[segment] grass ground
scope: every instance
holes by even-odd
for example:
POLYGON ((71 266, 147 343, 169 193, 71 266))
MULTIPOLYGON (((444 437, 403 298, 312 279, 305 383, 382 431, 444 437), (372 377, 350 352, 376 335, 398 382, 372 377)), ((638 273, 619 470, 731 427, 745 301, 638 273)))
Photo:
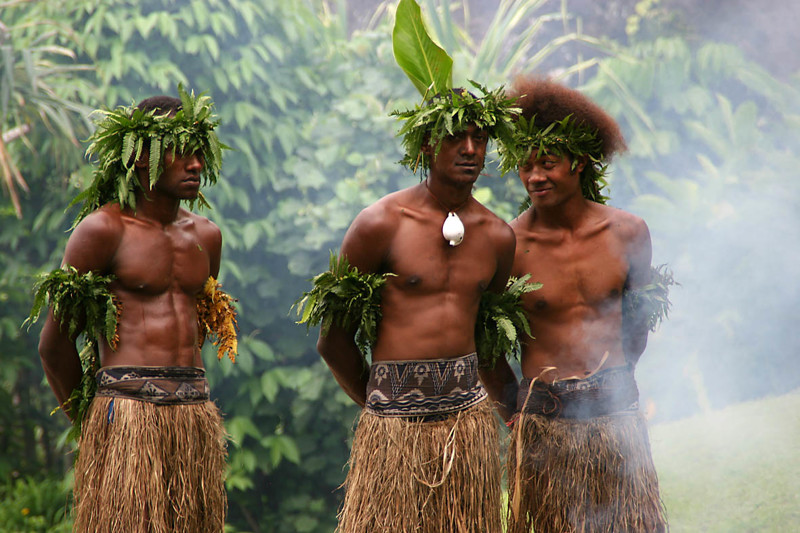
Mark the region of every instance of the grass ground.
POLYGON ((800 390, 790 394, 741 404, 683 420, 651 426, 650 432, 653 456, 659 475, 662 494, 667 508, 672 533, 783 533, 800 532, 800 390))

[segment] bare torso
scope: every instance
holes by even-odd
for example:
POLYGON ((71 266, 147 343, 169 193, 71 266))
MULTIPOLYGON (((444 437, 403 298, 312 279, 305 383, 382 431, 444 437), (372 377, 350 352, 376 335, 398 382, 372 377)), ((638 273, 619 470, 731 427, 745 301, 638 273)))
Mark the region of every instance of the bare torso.
POLYGON ((105 344, 101 344, 101 365, 202 366, 198 344, 196 298, 208 277, 218 273, 220 240, 218 228, 206 219, 181 209, 176 220, 168 225, 120 211, 119 206, 111 205, 95 212, 82 223, 91 226, 81 233, 77 228, 64 260, 73 265, 78 259, 74 257, 76 249, 100 247, 97 239, 102 236, 104 248, 93 269, 116 276, 110 287, 121 304, 121 317, 118 324, 119 343, 115 351, 105 344))
MULTIPOLYGON (((508 265, 501 265, 503 245, 511 242, 509 227, 472 198, 457 212, 465 227, 465 238, 459 246, 452 246, 442 237, 442 224, 446 216, 445 211, 429 199, 422 184, 388 196, 359 215, 367 225, 370 219, 381 220, 379 231, 383 233, 384 250, 375 271, 394 273, 397 277, 390 277, 382 295, 383 316, 378 333, 378 341, 373 351, 373 360, 389 360, 449 358, 463 355, 475 351, 474 334, 475 320, 481 295, 497 279, 507 276, 508 265)), ((351 256, 359 254, 355 244, 346 240, 342 248, 351 256)))
MULTIPOLYGON (((557 367, 557 378, 582 377, 596 370, 600 365, 609 366, 624 364, 622 301, 623 292, 631 281, 631 272, 641 268, 636 246, 646 228, 640 219, 623 211, 591 202, 586 202, 587 207, 579 223, 568 229, 541 224, 532 208, 511 223, 517 237, 517 247, 512 275, 532 274, 532 279, 543 284, 542 288, 524 296, 524 305, 529 314, 534 340, 524 344, 521 369, 525 377, 537 377, 545 367, 557 367)), ((646 262, 649 267, 649 236, 646 262)))

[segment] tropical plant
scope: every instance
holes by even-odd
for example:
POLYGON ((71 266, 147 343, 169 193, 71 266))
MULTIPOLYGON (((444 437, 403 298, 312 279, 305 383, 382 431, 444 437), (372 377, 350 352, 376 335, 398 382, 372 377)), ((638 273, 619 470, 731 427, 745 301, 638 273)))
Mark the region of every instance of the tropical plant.
POLYGON ((45 128, 52 133, 53 142, 46 155, 62 162, 62 171, 75 165, 80 156, 78 139, 88 131, 88 108, 82 101, 92 90, 91 85, 75 74, 92 69, 89 65, 77 63, 72 31, 67 27, 47 18, 32 0, 18 0, 3 3, 3 15, 0 19, 0 54, 3 66, 0 72, 0 176, 18 218, 22 217, 22 209, 17 188, 28 191, 29 187, 19 167, 19 150, 11 146, 22 143, 34 153, 40 153, 41 148, 31 142, 30 133, 37 128, 45 128))
POLYGON ((41 480, 36 480, 30 477, 26 477, 5 483, 0 489, 0 524, 3 524, 3 531, 9 533, 68 533, 71 529, 71 524, 67 519, 69 492, 66 481, 49 479, 41 480))

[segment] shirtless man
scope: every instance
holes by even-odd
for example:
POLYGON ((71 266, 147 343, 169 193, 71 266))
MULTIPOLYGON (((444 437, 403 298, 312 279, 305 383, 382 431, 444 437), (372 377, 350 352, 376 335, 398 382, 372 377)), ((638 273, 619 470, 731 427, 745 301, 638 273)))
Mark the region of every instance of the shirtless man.
POLYGON ((632 372, 647 343, 648 319, 643 313, 623 312, 625 298, 650 282, 651 243, 647 226, 640 217, 602 204, 599 182, 612 155, 626 147, 618 127, 611 117, 577 91, 537 78, 519 78, 511 90, 522 110, 517 146, 524 158, 518 162, 520 179, 531 200, 531 206, 510 224, 518 239, 512 275, 530 274, 543 288, 523 297, 535 340, 524 343, 521 361, 523 380, 519 386, 518 410, 510 456, 510 532, 549 532, 600 531, 655 532, 665 527, 644 421, 638 410, 638 393, 632 372))
POLYGON ((318 349, 342 388, 363 407, 353 445, 339 529, 343 532, 439 531, 500 532, 500 478, 497 431, 486 389, 504 417, 514 408, 503 404, 504 394, 517 383, 504 358, 491 368, 478 369, 474 330, 482 292, 503 290, 508 278, 515 247, 512 229, 473 198, 470 191, 482 170, 490 132, 468 114, 436 147, 426 142, 419 147, 429 174, 422 183, 386 196, 359 213, 344 237, 341 252, 361 273, 391 273, 382 292, 382 317, 372 351, 372 366, 367 370, 354 341, 354 332, 334 327, 318 340, 318 349), (453 212, 463 224, 462 240, 443 237, 443 221, 453 212))
MULTIPOLYGON (((148 142, 142 156, 135 161, 135 204, 122 206, 119 201, 106 203, 86 216, 75 228, 68 241, 62 265, 76 268, 78 274, 92 273, 114 276, 107 288, 119 302, 118 341, 113 349, 105 339, 98 339, 101 369, 97 374, 98 391, 82 424, 75 484, 75 532, 223 531, 225 509, 224 476, 224 432, 217 407, 210 400, 199 348, 197 301, 209 276, 218 277, 222 237, 217 225, 179 206, 182 200, 197 200, 206 161, 208 132, 195 132, 196 142, 183 152, 167 146, 152 186, 150 178, 148 142)), ((81 381, 82 369, 74 336, 50 312, 42 331, 39 350, 46 377, 69 418, 80 416, 67 401, 81 381)), ((155 121, 170 124, 182 106, 180 98, 152 97, 140 102, 137 108, 160 117, 155 121)), ((95 184, 102 186, 103 172, 97 171, 95 184)), ((101 122, 95 135, 105 132, 101 122)), ((215 179, 219 161, 211 171, 215 179)))

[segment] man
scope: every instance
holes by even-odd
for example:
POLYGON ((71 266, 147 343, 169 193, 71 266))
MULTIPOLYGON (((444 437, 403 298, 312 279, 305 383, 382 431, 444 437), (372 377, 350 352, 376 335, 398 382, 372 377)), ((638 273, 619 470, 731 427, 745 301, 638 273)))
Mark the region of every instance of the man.
POLYGON ((534 339, 523 343, 518 409, 509 456, 509 532, 654 532, 666 529, 644 418, 638 410, 638 394, 633 370, 646 345, 650 320, 642 305, 627 306, 628 300, 651 284, 651 245, 648 227, 640 217, 602 204, 603 175, 612 155, 626 148, 618 126, 610 116, 579 92, 546 80, 531 77, 518 79, 510 90, 522 110, 514 142, 504 147, 505 167, 518 166, 520 178, 532 205, 511 223, 517 242, 512 275, 530 274, 543 288, 523 297, 534 339))
POLYGON ((98 338, 100 370, 96 374, 98 389, 85 415, 79 411, 82 367, 76 344, 77 334, 87 326, 84 320, 74 332, 67 325, 70 318, 49 313, 41 334, 39 350, 46 376, 66 414, 81 425, 78 458, 75 467, 75 532, 222 532, 227 501, 224 490, 225 436, 217 406, 210 401, 200 353, 201 342, 197 306, 209 278, 216 278, 220 268, 221 234, 216 224, 181 207, 180 201, 197 201, 202 179, 215 181, 221 164, 209 98, 186 95, 181 87, 181 99, 161 95, 143 100, 136 109, 124 108, 109 112, 99 123, 89 150, 100 158, 84 211, 92 211, 77 224, 67 244, 62 265, 75 273, 75 283, 98 276, 110 276, 107 288, 117 305, 116 339, 98 338))
POLYGON ((425 114, 431 121, 416 122, 417 130, 406 130, 406 162, 427 168, 427 177, 418 185, 390 194, 362 211, 347 230, 340 252, 359 273, 388 274, 381 296, 381 319, 371 351, 372 365, 368 370, 354 340, 355 329, 334 325, 320 335, 317 348, 340 385, 363 409, 354 439, 339 530, 343 532, 497 532, 501 531, 498 434, 487 392, 505 418, 511 413, 503 398, 517 385, 512 372, 502 357, 493 368, 480 368, 476 354, 475 327, 482 292, 504 290, 514 255, 514 237, 511 228, 474 199, 470 193, 482 169, 488 141, 495 124, 511 119, 507 109, 494 93, 478 98, 463 90, 452 90, 403 117, 412 120, 425 114), (434 125, 444 112, 456 118, 451 131, 437 131, 434 125))

